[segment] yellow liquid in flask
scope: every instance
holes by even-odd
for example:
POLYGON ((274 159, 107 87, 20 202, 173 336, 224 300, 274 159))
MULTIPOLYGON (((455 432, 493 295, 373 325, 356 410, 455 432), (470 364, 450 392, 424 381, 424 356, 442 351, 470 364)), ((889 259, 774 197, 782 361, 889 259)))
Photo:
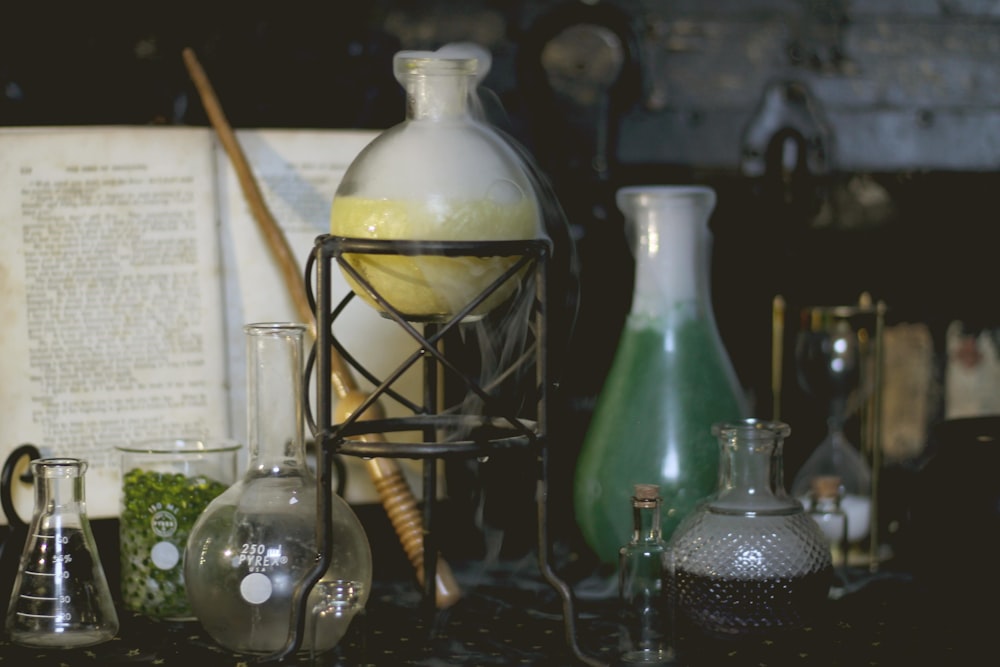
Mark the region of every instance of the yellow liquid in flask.
MULTIPOLYGON (((331 212, 331 234, 344 237, 383 240, 471 241, 525 240, 538 238, 541 227, 538 209, 534 201, 525 197, 510 203, 486 198, 469 200, 437 198, 418 200, 373 199, 351 196, 337 196, 333 201, 331 212)), ((474 299, 505 271, 518 261, 519 257, 452 257, 421 255, 415 256, 345 253, 344 258, 369 283, 379 295, 409 321, 444 321, 451 318, 474 299)), ((488 296, 466 319, 478 319, 504 302, 518 288, 519 280, 512 278, 488 296)), ((365 287, 345 274, 352 289, 363 299, 377 309, 381 309, 365 287)))

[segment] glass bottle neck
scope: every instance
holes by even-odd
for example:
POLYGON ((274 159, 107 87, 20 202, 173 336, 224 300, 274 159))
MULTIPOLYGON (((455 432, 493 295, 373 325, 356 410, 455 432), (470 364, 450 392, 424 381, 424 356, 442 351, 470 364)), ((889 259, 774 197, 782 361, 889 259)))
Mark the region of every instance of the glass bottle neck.
POLYGON ((248 449, 250 470, 273 475, 291 468, 305 468, 304 440, 303 389, 303 341, 305 326, 300 324, 272 323, 246 325, 248 376, 248 449))
POLYGON ((395 74, 407 95, 406 116, 408 120, 440 120, 469 118, 469 102, 476 85, 476 60, 468 58, 450 58, 437 56, 432 53, 416 51, 398 53, 395 62, 395 74))
POLYGON ((661 540, 661 530, 660 513, 661 499, 645 499, 633 498, 633 543, 654 543, 661 540))
MULTIPOLYGON (((718 492, 710 504, 713 509, 725 512, 780 514, 802 511, 802 506, 788 495, 784 487, 783 466, 783 434, 765 427, 742 427, 716 429, 720 447, 720 471, 718 492)), ((754 422, 748 419, 747 424, 754 422)))
POLYGON ((84 483, 84 476, 87 466, 85 461, 78 459, 37 459, 31 462, 32 475, 35 479, 35 509, 44 513, 63 512, 78 514, 85 514, 84 483))

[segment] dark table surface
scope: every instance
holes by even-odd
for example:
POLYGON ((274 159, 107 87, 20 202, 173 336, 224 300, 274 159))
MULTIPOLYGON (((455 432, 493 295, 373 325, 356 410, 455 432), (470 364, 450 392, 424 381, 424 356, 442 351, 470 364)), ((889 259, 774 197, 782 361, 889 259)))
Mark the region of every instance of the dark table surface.
MULTIPOLYGON (((413 581, 376 582, 366 609, 336 648, 312 659, 306 652, 273 664, 346 666, 453 665, 541 665, 556 667, 582 664, 568 647, 561 597, 541 576, 533 557, 489 567, 473 562, 452 565, 466 594, 455 606, 441 612, 428 609, 413 581)), ((700 646, 684 662, 691 665, 819 665, 828 666, 989 664, 988 660, 978 658, 981 634, 976 619, 993 619, 995 613, 978 616, 956 599, 933 595, 907 573, 885 570, 840 599, 830 599, 822 621, 785 641, 764 639, 741 645, 719 643, 700 646)), ((243 667, 257 662, 253 656, 235 654, 218 646, 196 622, 162 623, 122 611, 120 632, 114 640, 86 649, 40 651, 0 641, 0 665, 24 666, 133 665, 209 665, 243 667)), ((609 580, 595 576, 575 583, 575 636, 581 652, 599 662, 613 664, 616 634, 614 597, 608 597, 609 580)))

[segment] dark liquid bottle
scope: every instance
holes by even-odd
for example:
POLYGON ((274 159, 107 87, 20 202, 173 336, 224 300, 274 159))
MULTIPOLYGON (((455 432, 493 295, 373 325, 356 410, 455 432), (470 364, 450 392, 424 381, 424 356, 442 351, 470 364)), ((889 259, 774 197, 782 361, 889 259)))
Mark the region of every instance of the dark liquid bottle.
POLYGON ((783 423, 749 420, 712 427, 721 448, 719 490, 682 522, 669 543, 672 555, 671 597, 676 608, 679 652, 706 660, 717 651, 733 652, 732 641, 750 647, 763 645, 773 639, 784 649, 793 650, 800 630, 821 620, 833 574, 829 543, 812 517, 783 489, 782 442, 791 430, 783 423))
POLYGON ((675 574, 676 593, 685 608, 685 624, 700 634, 721 638, 759 635, 765 637, 776 632, 799 628, 809 621, 808 611, 815 608, 817 600, 826 596, 830 583, 830 572, 823 569, 796 576, 781 576, 756 579, 742 579, 702 575, 679 569, 675 574))

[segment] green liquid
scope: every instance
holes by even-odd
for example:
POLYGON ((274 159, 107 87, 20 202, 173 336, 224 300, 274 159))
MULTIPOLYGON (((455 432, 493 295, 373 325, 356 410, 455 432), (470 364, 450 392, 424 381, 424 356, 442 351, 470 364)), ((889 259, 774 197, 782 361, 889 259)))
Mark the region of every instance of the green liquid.
POLYGON ((693 319, 678 323, 673 328, 640 323, 630 317, 623 331, 615 357, 598 400, 581 452, 574 483, 576 520, 587 543, 604 563, 617 564, 619 547, 628 542, 632 532, 631 497, 635 483, 658 483, 663 501, 661 520, 664 541, 668 540, 679 522, 703 499, 717 490, 719 455, 718 444, 710 429, 714 423, 746 417, 742 391, 711 321, 693 319))

